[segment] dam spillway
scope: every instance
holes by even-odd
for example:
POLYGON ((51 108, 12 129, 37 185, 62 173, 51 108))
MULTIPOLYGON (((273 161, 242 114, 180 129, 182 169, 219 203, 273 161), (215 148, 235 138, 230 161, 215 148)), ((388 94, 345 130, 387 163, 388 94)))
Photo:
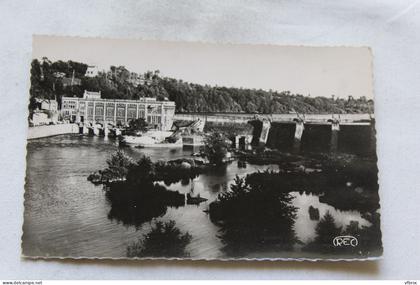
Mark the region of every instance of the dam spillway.
MULTIPOLYGON (((280 123, 272 122, 271 126, 265 146, 271 148, 287 152, 335 152, 359 155, 374 155, 376 142, 374 125, 340 125, 339 130, 333 130, 331 125, 304 124, 304 128, 300 141, 295 138, 297 123, 280 123)), ((260 128, 258 123, 252 123, 255 129, 253 134, 258 136, 258 129, 260 128)))

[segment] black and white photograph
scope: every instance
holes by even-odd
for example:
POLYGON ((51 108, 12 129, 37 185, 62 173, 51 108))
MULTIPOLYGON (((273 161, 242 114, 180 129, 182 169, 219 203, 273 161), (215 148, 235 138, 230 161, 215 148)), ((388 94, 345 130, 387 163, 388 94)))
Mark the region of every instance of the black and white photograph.
POLYGON ((370 260, 383 256, 379 191, 374 104, 372 49, 365 46, 302 46, 258 45, 47 36, 33 36, 32 62, 26 67, 30 76, 27 120, 28 124, 22 255, 29 258, 246 260, 370 260))

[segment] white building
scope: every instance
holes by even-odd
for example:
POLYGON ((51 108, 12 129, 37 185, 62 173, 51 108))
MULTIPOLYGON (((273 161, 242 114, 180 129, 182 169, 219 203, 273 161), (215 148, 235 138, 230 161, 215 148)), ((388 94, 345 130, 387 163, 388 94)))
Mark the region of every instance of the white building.
POLYGON ((78 123, 94 123, 120 125, 126 125, 131 120, 139 118, 144 118, 151 126, 161 130, 168 130, 172 127, 175 110, 175 102, 171 101, 157 101, 156 98, 142 98, 138 100, 108 99, 102 99, 100 92, 95 92, 85 91, 83 98, 71 97, 62 97, 62 107, 61 112, 63 119, 78 123))
POLYGON ((40 99, 36 98, 35 101, 36 99, 37 106, 39 110, 53 111, 53 112, 58 110, 58 104, 56 100, 44 99, 40 99))
POLYGON ((32 118, 31 123, 35 126, 43 125, 47 125, 51 122, 49 118, 47 113, 41 112, 35 112, 32 114, 32 118))
POLYGON ((99 71, 97 67, 98 66, 88 66, 85 74, 86 77, 94 77, 98 75, 99 71))

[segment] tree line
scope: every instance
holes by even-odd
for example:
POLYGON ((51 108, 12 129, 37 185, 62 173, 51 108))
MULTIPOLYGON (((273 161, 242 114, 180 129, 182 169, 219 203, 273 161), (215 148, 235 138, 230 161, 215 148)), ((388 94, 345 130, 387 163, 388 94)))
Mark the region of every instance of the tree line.
POLYGON ((100 72, 94 77, 86 77, 85 75, 88 65, 83 63, 72 61, 58 61, 52 62, 46 58, 32 60, 31 66, 30 111, 34 104, 35 98, 57 99, 60 105, 62 96, 71 96, 82 97, 84 90, 93 91, 101 91, 102 97, 109 99, 138 99, 144 97, 152 97, 161 100, 167 99, 176 102, 176 112, 236 112, 270 114, 275 113, 373 113, 373 100, 369 100, 363 96, 357 99, 350 96, 346 99, 328 95, 330 97, 312 97, 299 94, 293 94, 289 91, 279 91, 206 85, 191 83, 178 79, 161 76, 159 71, 148 71, 140 75, 142 79, 140 83, 133 81, 131 72, 123 66, 111 66, 110 70, 100 72), (63 84, 60 75, 69 78, 74 77, 80 79, 80 85, 71 86, 63 84))

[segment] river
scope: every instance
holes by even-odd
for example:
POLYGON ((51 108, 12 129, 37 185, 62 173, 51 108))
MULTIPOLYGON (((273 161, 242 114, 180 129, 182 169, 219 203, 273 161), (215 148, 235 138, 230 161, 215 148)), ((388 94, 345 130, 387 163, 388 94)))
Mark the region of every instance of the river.
MULTIPOLYGON (((138 227, 123 224, 107 217, 111 207, 101 186, 94 185, 87 180, 87 176, 93 172, 106 167, 106 160, 118 147, 114 139, 76 135, 62 135, 28 141, 27 150, 27 168, 25 190, 25 208, 22 243, 23 253, 27 256, 76 257, 124 257, 128 246, 150 230, 151 223, 147 222, 138 227)), ((167 186, 167 188, 185 193, 192 192, 209 200, 203 203, 176 208, 169 207, 164 215, 159 220, 174 220, 179 230, 192 234, 192 239, 187 248, 191 258, 223 258, 222 243, 218 236, 218 227, 210 221, 209 216, 205 211, 210 203, 216 199, 219 192, 227 189, 236 175, 243 176, 249 173, 268 169, 279 170, 277 165, 258 166, 249 164, 244 168, 233 162, 226 167, 215 172, 203 174, 184 185, 180 182, 167 186)), ((317 221, 309 220, 308 207, 311 205, 319 209, 321 216, 328 211, 334 216, 338 225, 345 226, 352 221, 358 221, 361 226, 370 224, 356 211, 339 211, 328 205, 320 202, 316 195, 293 192, 294 198, 293 203, 298 209, 295 230, 299 239, 305 243, 314 238, 317 221)), ((126 148, 126 152, 135 159, 145 154, 155 161, 161 159, 167 160, 191 156, 193 150, 173 149, 142 149, 126 148)))

